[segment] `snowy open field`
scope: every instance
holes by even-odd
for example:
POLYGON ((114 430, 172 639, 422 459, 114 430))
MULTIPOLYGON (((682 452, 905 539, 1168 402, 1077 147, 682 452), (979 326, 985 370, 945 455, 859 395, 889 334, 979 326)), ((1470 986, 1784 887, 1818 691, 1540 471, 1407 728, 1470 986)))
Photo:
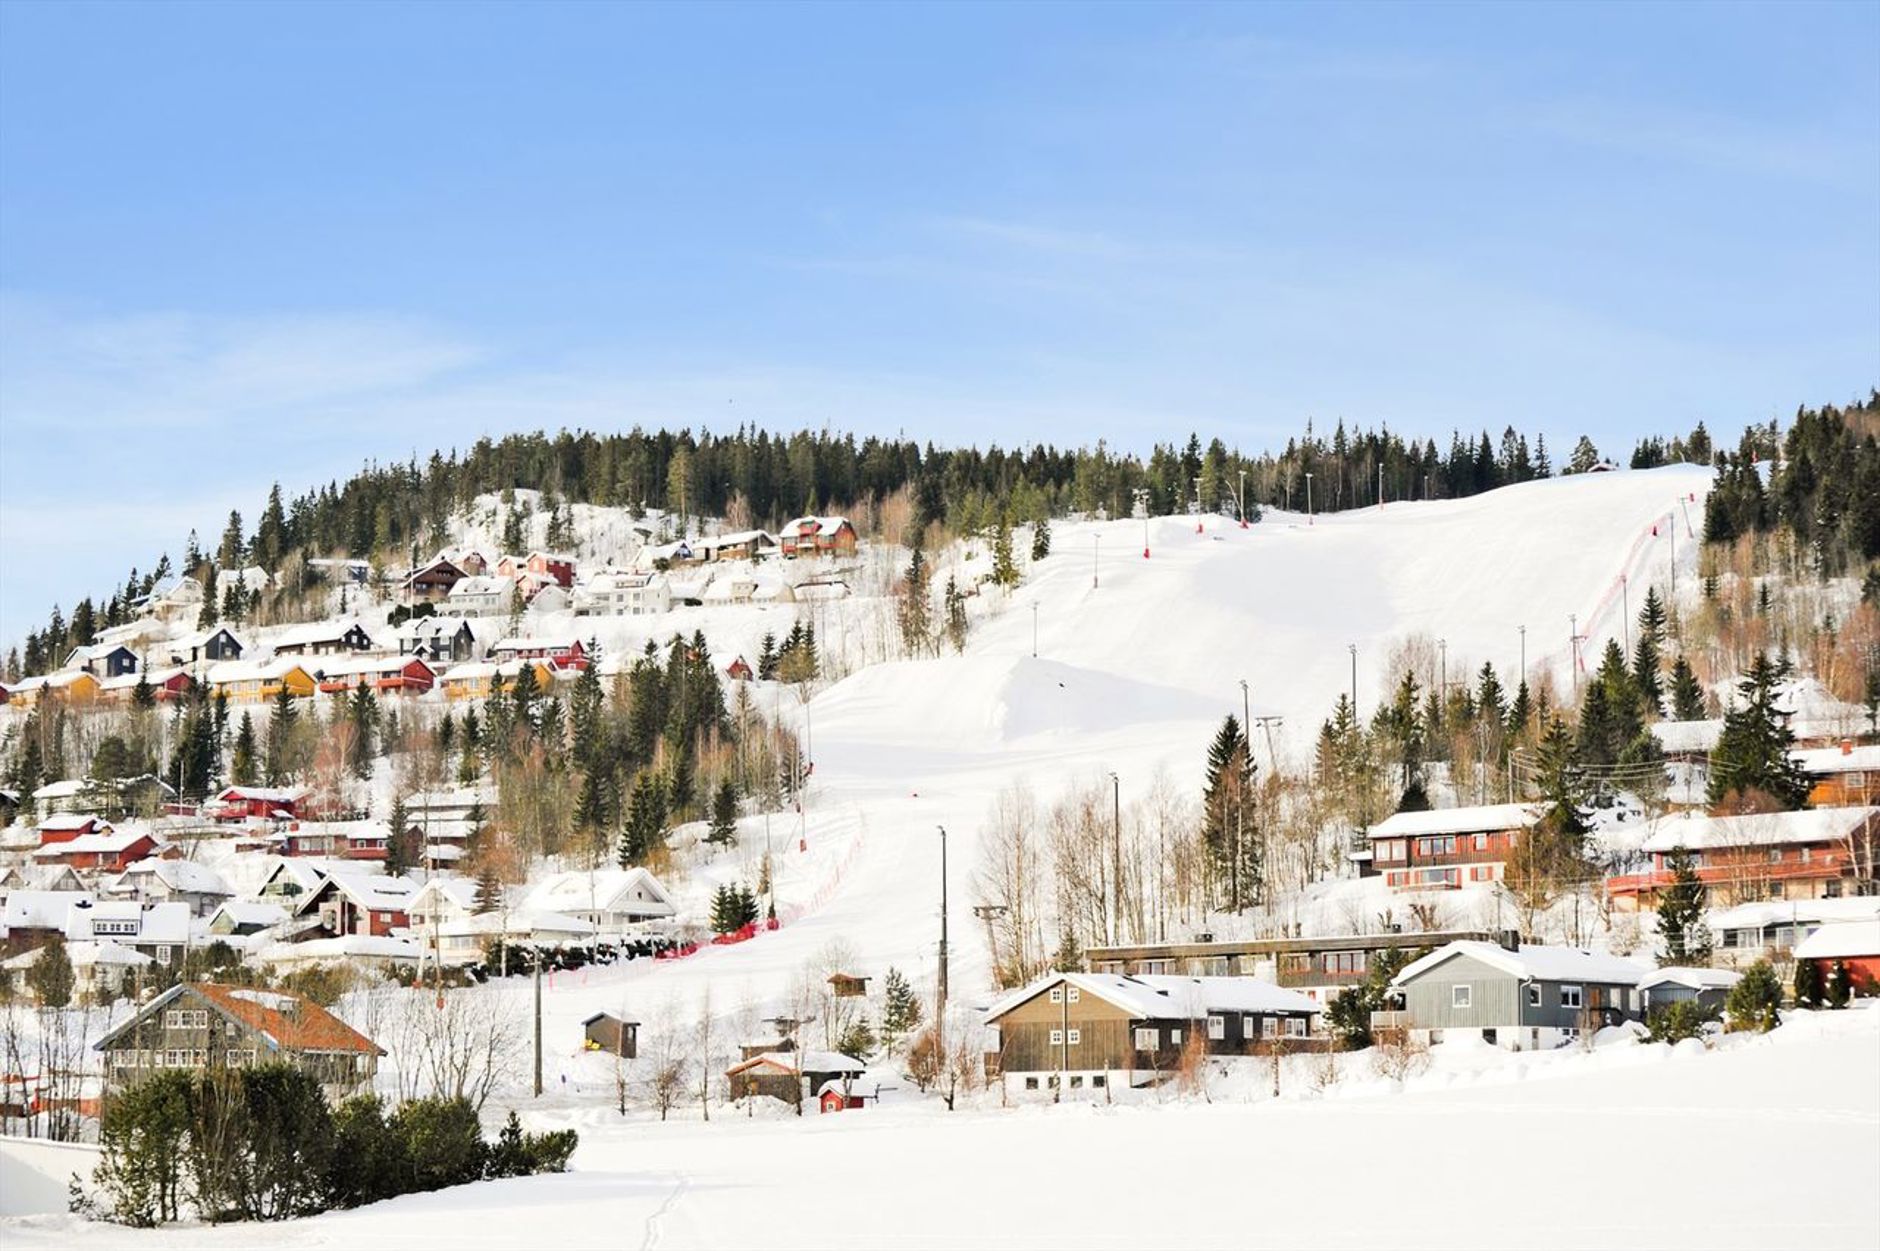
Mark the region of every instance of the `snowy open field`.
MULTIPOLYGON (((1880 1011, 1804 1014, 1770 1036, 1728 1039, 1716 1050, 1623 1044, 1595 1051, 1516 1055, 1475 1047, 1437 1047, 1433 1070, 1397 1092, 1353 1060, 1347 1079, 1323 1097, 1290 1072, 1294 1092, 1275 1102, 1246 1082, 1224 1082, 1211 1103, 994 1108, 948 1114, 932 1103, 826 1117, 746 1119, 729 1112, 661 1124, 592 1109, 538 1115, 539 1124, 579 1124, 584 1138, 569 1175, 489 1183, 276 1226, 181 1227, 150 1233, 81 1224, 64 1215, 10 1216, 0 1227, 7 1247, 653 1247, 1435 1247, 1874 1248, 1880 1239, 1880 1011)), ((55 1196, 67 1154, 31 1144, 0 1143, 5 1195, 55 1196)))

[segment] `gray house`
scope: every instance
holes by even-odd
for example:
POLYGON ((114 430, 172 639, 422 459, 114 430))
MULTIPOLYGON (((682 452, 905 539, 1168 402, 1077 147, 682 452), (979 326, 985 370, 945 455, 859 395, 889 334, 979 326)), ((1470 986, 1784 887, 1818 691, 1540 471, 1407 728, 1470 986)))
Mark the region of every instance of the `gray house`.
POLYGON ((1639 982, 1640 1014, 1646 1017, 1654 1010, 1682 1001, 1694 1001, 1705 1008, 1721 1012, 1730 990, 1743 977, 1740 973, 1723 969, 1680 967, 1665 967, 1652 972, 1639 982))
POLYGON ((1405 967, 1391 983, 1403 999, 1403 1011, 1379 1015, 1379 1027, 1401 1026, 1416 1040, 1437 1042, 1449 1032, 1477 1031, 1484 1040, 1512 1050, 1553 1048, 1603 1027, 1640 1018, 1638 984, 1651 970, 1632 960, 1561 946, 1521 944, 1511 933, 1502 942, 1454 941, 1405 967))

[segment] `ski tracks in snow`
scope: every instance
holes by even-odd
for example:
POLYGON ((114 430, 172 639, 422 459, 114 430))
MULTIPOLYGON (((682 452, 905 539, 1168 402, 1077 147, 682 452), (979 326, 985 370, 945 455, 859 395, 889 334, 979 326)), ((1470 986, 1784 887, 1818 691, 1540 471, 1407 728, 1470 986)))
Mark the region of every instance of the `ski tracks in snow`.
POLYGON ((660 1246, 664 1233, 663 1220, 670 1215, 689 1188, 689 1178, 680 1174, 672 1190, 658 1208, 647 1218, 640 1251, 655 1251, 660 1246))

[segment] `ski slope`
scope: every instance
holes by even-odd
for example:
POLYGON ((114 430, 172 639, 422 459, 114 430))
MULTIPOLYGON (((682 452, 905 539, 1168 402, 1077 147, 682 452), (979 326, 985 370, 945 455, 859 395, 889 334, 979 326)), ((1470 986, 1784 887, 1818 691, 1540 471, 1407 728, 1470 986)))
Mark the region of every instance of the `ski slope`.
MULTIPOLYGON (((1276 516, 1246 529, 1218 520, 1160 519, 1147 523, 1150 557, 1144 560, 1142 520, 1059 525, 1053 551, 1003 603, 989 602, 963 654, 875 664, 823 689, 805 705, 780 702, 807 736, 815 766, 805 815, 771 817, 769 840, 777 855, 781 930, 672 962, 562 976, 546 990, 549 1036, 571 1042, 589 1013, 625 1010, 652 1020, 667 1008, 690 1013, 709 992, 715 1012, 774 1011, 804 969, 831 941, 845 942, 870 977, 894 965, 925 987, 936 972, 942 826, 946 827, 954 996, 981 1003, 989 989, 983 933, 971 910, 978 829, 1001 789, 1022 780, 1046 803, 1070 783, 1115 775, 1124 804, 1147 789, 1159 768, 1190 788, 1220 717, 1241 708, 1240 677, 1248 679, 1254 711, 1281 715, 1279 753, 1304 751, 1351 674, 1348 644, 1357 644, 1361 712, 1390 679, 1379 666, 1394 643, 1415 632, 1448 639, 1451 675, 1462 676, 1490 658, 1505 676, 1518 667, 1520 624, 1529 625, 1529 666, 1568 683, 1568 614, 1579 613, 1591 653, 1622 629, 1618 579, 1627 578, 1634 612, 1650 582, 1669 588, 1672 520, 1677 520, 1681 585, 1692 583, 1696 545, 1686 540, 1682 502, 1700 514, 1708 471, 1684 467, 1538 481, 1462 501, 1406 504, 1324 518, 1276 516), (1039 656, 1031 656, 1035 604, 1039 656)), ((743 853, 708 872, 749 881, 767 822, 747 817, 740 827, 743 853)), ((558 1054, 548 1080, 580 1081, 591 1060, 568 1049, 558 1054)))

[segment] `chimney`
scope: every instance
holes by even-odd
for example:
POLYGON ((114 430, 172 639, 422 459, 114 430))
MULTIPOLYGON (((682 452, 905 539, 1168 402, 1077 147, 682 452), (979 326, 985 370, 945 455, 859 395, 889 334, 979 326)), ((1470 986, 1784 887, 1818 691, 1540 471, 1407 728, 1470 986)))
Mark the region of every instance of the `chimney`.
POLYGON ((1512 929, 1506 929, 1499 932, 1499 946, 1508 951, 1518 953, 1521 945, 1520 934, 1518 930, 1512 929))
POLYGON ((1842 756, 1850 756, 1853 751, 1853 742, 1851 738, 1843 738, 1840 743, 1840 748, 1842 756))

